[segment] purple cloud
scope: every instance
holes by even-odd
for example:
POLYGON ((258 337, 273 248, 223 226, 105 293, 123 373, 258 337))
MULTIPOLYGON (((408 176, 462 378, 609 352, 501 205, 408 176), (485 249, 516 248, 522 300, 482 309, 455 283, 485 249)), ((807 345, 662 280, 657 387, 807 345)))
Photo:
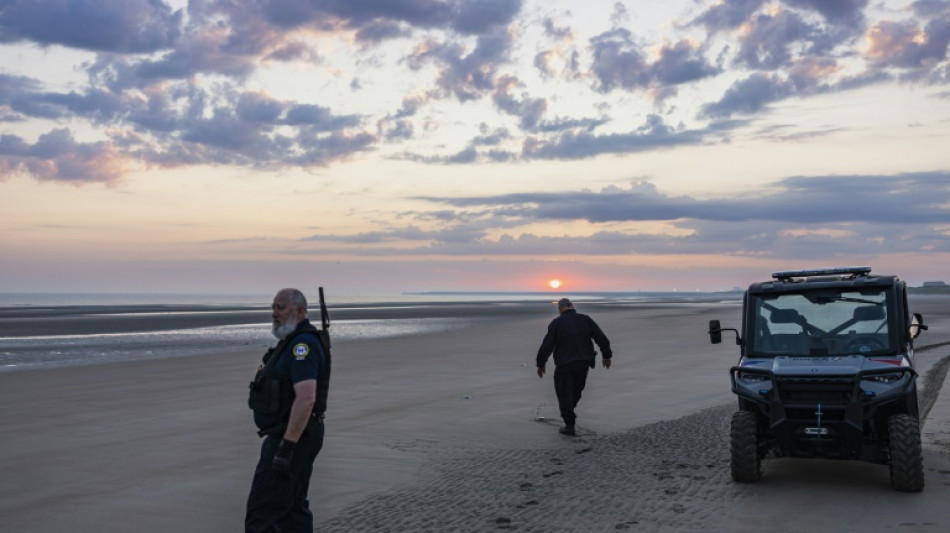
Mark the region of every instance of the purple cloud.
POLYGON ((868 0, 782 0, 783 3, 791 7, 814 11, 820 14, 831 24, 849 26, 860 32, 864 26, 864 11, 868 4, 868 0))
POLYGON ((702 105, 701 116, 712 118, 721 118, 728 117, 734 114, 751 114, 762 110, 767 104, 784 98, 794 93, 794 86, 786 80, 781 79, 774 75, 769 75, 756 73, 736 83, 726 91, 724 95, 719 101, 702 105))
POLYGON ((636 130, 626 133, 597 135, 588 131, 565 131, 549 139, 529 137, 524 141, 521 155, 522 159, 580 159, 608 153, 633 153, 647 150, 669 148, 674 146, 700 144, 707 132, 692 130, 678 130, 666 125, 658 115, 650 115, 644 125, 636 130))
POLYGON ((16 2, 5 1, 0 9, 0 42, 32 41, 44 45, 56 44, 89 50, 128 53, 148 53, 170 48, 175 45, 181 34, 183 15, 181 10, 173 11, 163 2, 152 0, 33 0, 16 2))
POLYGON ((918 2, 914 5, 916 11, 930 20, 923 28, 915 20, 907 20, 898 22, 884 21, 873 26, 868 33, 869 44, 867 55, 874 65, 880 67, 893 67, 910 69, 927 68, 947 59, 947 50, 950 43, 950 2, 918 2))
POLYGON ((614 29, 591 39, 590 43, 594 58, 591 66, 591 70, 598 82, 598 89, 602 92, 609 92, 615 89, 633 90, 659 86, 675 85, 698 80, 717 74, 721 69, 706 62, 699 49, 687 41, 680 41, 672 45, 664 45, 660 50, 658 59, 651 64, 646 58, 639 44, 635 42, 632 34, 627 29, 614 29))
POLYGON ((691 25, 704 25, 711 34, 721 31, 731 31, 743 24, 764 4, 765 0, 724 0, 709 7, 700 15, 691 21, 691 25))
POLYGON ((78 185, 95 182, 111 184, 120 180, 126 169, 128 162, 110 143, 104 142, 84 143, 76 142, 68 129, 57 129, 39 137, 35 144, 30 144, 16 135, 0 135, 0 178, 6 178, 18 173, 27 173, 41 181, 57 181, 78 185))

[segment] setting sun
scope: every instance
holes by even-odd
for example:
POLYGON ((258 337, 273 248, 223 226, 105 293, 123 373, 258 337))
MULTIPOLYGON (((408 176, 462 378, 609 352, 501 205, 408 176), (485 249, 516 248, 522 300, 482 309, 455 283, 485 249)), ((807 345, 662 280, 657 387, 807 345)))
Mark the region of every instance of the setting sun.
POLYGON ((560 287, 561 285, 562 284, 560 280, 557 279, 553 279, 548 282, 548 284, 552 289, 556 289, 560 287))

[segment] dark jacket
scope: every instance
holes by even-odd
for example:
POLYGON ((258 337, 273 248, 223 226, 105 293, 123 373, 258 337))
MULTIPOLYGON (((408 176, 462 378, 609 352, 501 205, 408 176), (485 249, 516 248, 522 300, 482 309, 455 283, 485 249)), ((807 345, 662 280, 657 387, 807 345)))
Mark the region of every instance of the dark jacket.
POLYGON ((545 365, 549 356, 553 352, 555 366, 559 366, 579 360, 587 361, 592 365, 597 352, 593 345, 595 341, 602 353, 602 357, 608 359, 612 357, 612 353, 609 341, 598 325, 589 316, 578 313, 573 309, 568 309, 562 313, 549 324, 547 332, 538 351, 537 358, 537 366, 541 367, 545 365))

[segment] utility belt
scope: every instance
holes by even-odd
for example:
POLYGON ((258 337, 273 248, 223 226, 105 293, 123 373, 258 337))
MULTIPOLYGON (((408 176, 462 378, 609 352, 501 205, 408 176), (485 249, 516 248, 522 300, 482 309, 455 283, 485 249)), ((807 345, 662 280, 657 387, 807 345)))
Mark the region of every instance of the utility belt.
MULTIPOLYGON (((271 427, 259 430, 257 433, 259 437, 272 436, 282 436, 286 430, 288 424, 286 421, 271 427)), ((312 412, 304 433, 306 433, 316 426, 324 424, 325 418, 325 414, 323 413, 312 412)))

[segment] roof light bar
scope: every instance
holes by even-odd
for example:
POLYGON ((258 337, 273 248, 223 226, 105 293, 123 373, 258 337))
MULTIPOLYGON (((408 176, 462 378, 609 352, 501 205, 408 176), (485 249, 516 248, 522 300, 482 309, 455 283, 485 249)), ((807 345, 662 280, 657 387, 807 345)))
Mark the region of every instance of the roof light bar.
POLYGON ((844 267, 798 270, 782 271, 773 273, 772 277, 776 279, 783 280, 794 278, 800 278, 818 276, 843 275, 850 275, 854 277, 862 276, 866 276, 872 271, 871 267, 863 266, 859 267, 844 267))

